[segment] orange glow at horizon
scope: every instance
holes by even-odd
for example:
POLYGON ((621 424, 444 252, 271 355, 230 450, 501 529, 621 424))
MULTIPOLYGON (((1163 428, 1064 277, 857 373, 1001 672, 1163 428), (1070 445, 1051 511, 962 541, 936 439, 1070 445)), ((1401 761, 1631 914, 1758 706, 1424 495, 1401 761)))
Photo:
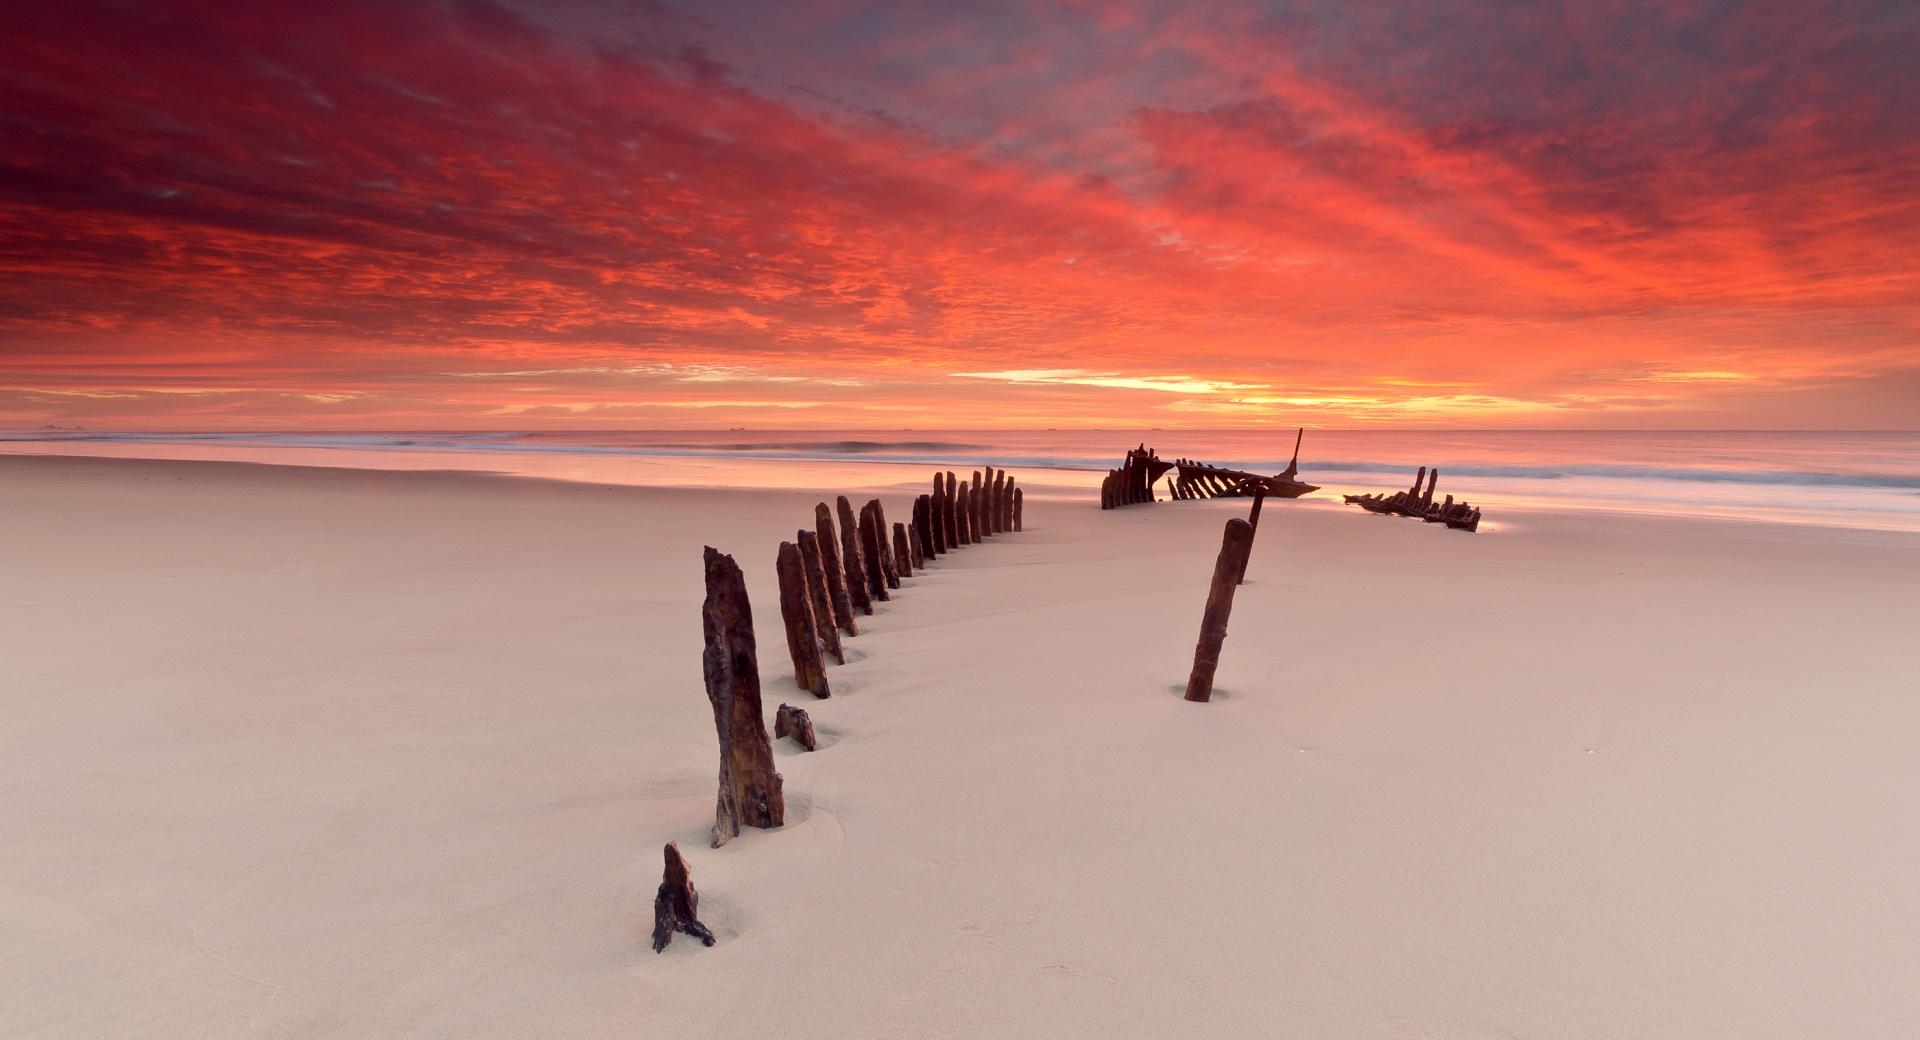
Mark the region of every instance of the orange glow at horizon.
POLYGON ((1913 428, 1920 425, 1920 125, 1913 114, 1920 15, 1900 4, 1752 5, 1717 13, 1670 2, 1579 13, 1419 4, 1189 7, 1141 2, 996 7, 661 5, 615 14, 597 5, 449 1, 359 5, 21 5, 0 14, 13 54, 0 72, 7 143, 0 164, 0 428, 49 424, 125 429, 830 428, 1353 426, 1913 428))

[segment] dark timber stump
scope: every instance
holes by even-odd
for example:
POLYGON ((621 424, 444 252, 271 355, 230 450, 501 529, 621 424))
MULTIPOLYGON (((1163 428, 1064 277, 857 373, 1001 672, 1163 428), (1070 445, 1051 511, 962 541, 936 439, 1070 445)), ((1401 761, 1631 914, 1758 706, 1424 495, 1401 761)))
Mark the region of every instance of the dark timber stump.
POLYGON ((693 936, 709 947, 715 944, 715 936, 697 919, 698 895, 691 882, 688 868, 675 843, 669 842, 664 847, 665 870, 655 899, 655 921, 652 936, 652 948, 657 953, 663 952, 676 931, 693 936))
POLYGON ((776 566, 782 615, 797 684, 817 697, 824 698, 831 695, 824 667, 806 577, 804 559, 797 545, 791 542, 782 542, 778 549, 776 566))
POLYGON ((803 709, 782 703, 777 709, 774 733, 775 739, 790 736, 806 750, 811 752, 817 749, 816 736, 808 713, 803 709))
POLYGON ((820 557, 828 592, 832 601, 834 619, 848 636, 858 635, 853 603, 846 581, 831 512, 825 502, 816 506, 816 546, 820 557))
POLYGON ((1008 526, 1006 520, 1007 487, 1008 485, 1006 472, 1002 470, 995 473, 991 498, 991 525, 994 533, 1005 533, 1008 526))
POLYGON ((816 532, 799 530, 796 539, 801 553, 810 603, 814 619, 816 635, 823 649, 840 664, 845 663, 836 613, 816 532))
POLYGON ((866 565, 866 586, 873 601, 883 602, 890 600, 885 572, 879 560, 885 549, 874 512, 870 505, 862 508, 858 524, 858 545, 866 565))
POLYGON ((866 560, 862 549, 860 532, 849 501, 845 496, 838 496, 836 504, 840 528, 841 544, 846 582, 853 605, 870 616, 874 612, 873 601, 866 560))
POLYGON ((893 560, 901 578, 911 578, 913 570, 913 547, 905 524, 895 521, 892 526, 893 541, 892 552, 893 560))
POLYGON ((905 576, 901 561, 895 559, 890 538, 891 528, 886 518, 883 505, 878 498, 869 501, 866 507, 873 512, 878 533, 882 570, 886 586, 890 589, 898 589, 900 585, 900 578, 905 576))
POLYGON ((706 690, 713 709, 720 754, 719 786, 712 846, 719 847, 738 834, 742 825, 766 828, 779 827, 785 818, 782 779, 774 768, 769 740, 764 726, 752 615, 743 576, 733 558, 706 546, 704 557, 707 593, 702 612, 704 633, 703 672, 706 690))
POLYGON ((975 542, 971 526, 970 494, 968 485, 963 482, 959 486, 955 503, 955 513, 959 543, 964 546, 975 542))
POLYGON ((946 540, 949 547, 964 544, 958 536, 957 484, 954 471, 946 471, 945 482, 946 540))
POLYGON ((1018 532, 1023 530, 1023 519, 1022 515, 1023 505, 1023 492, 1021 488, 1016 488, 1013 495, 1012 508, 1012 530, 1018 532))
POLYGON ((949 551, 950 543, 947 538, 945 527, 944 482, 940 475, 935 473, 933 493, 927 497, 929 532, 934 558, 949 551))
POLYGON ((921 495, 916 498, 912 518, 912 526, 915 536, 915 555, 913 564, 917 571, 924 566, 924 561, 933 559, 937 557, 935 541, 936 532, 933 525, 932 506, 932 497, 927 495, 921 495))
POLYGON ((923 533, 916 523, 908 523, 907 528, 910 566, 917 572, 924 570, 925 558, 923 547, 923 533))
POLYGON ((1236 587, 1244 570, 1253 535, 1252 526, 1245 520, 1234 518, 1227 521, 1210 588, 1185 699, 1189 701, 1204 702, 1210 700, 1214 676, 1225 637, 1236 587))

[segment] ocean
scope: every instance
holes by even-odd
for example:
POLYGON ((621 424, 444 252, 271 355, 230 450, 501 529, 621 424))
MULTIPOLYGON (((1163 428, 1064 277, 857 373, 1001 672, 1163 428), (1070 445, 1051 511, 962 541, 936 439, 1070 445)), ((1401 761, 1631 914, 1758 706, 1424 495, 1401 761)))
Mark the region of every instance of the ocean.
MULTIPOLYGON (((1130 448, 1143 443, 1169 458, 1181 456, 1247 470, 1276 473, 1286 465, 1295 445, 1293 430, 1078 430, 293 432, 135 433, 46 430, 0 432, 0 453, 198 459, 389 469, 459 469, 607 483, 697 486, 810 486, 820 466, 860 465, 1051 471, 1046 482, 1092 487, 1130 448)), ((1310 498, 1337 503, 1342 492, 1407 488, 1418 466, 1439 467, 1439 493, 1489 506, 1489 519, 1536 509, 1605 510, 1920 532, 1920 432, 1797 432, 1308 430, 1301 449, 1300 476, 1325 488, 1310 498)))

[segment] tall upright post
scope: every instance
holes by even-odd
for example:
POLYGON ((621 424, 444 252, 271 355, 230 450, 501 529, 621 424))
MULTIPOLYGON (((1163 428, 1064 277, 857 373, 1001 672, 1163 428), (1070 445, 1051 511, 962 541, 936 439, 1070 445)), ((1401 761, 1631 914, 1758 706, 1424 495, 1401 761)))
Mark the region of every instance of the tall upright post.
POLYGON ((707 593, 702 612, 704 640, 703 675, 706 691, 713 709, 720 754, 719 784, 712 844, 717 848, 738 834, 742 825, 766 828, 781 826, 784 820, 783 782, 773 763, 770 741, 764 726, 753 622, 743 576, 734 559, 708 546, 703 553, 707 593))
POLYGON ((1215 673, 1226 634, 1236 587, 1244 570, 1253 535, 1252 527, 1246 520, 1234 518, 1227 521, 1208 596, 1185 699, 1194 702, 1210 701, 1215 673))
POLYGON ((956 485, 956 477, 953 471, 949 470, 945 472, 946 506, 946 541, 949 546, 965 544, 958 536, 958 503, 956 485))
POLYGON ((886 551, 878 525, 876 512, 870 503, 863 507, 858 520, 858 541, 866 568, 866 584, 872 599, 879 602, 890 601, 889 584, 885 568, 881 560, 886 551))
MULTIPOLYGON (((840 639, 841 623, 838 618, 839 608, 834 605, 834 595, 820 548, 820 540, 816 531, 799 530, 795 539, 801 553, 817 636, 823 649, 840 664, 845 664, 845 655, 840 639)), ((844 588, 839 597, 845 599, 844 588)))
POLYGON ((873 512, 878 533, 879 555, 884 584, 888 589, 896 589, 900 588, 901 566, 894 558, 890 537, 890 527, 886 519, 883 506, 879 498, 869 500, 865 508, 873 512))
POLYGON ((872 592, 858 525, 849 500, 843 495, 837 497, 836 506, 840 528, 841 546, 846 584, 854 606, 867 615, 874 613, 872 592))
POLYGON ((1016 487, 1013 494, 1012 511, 1012 530, 1018 532, 1023 530, 1023 489, 1016 487))
POLYGON ((816 505, 816 547, 820 556, 827 589, 833 605, 834 619, 845 634, 851 636, 859 634, 854 612, 855 605, 846 580, 846 572, 840 554, 840 540, 836 535, 831 511, 824 502, 816 505))
POLYGON ((782 617, 797 685, 821 699, 831 695, 824 667, 807 583, 803 555, 794 542, 781 542, 777 554, 776 568, 782 617))

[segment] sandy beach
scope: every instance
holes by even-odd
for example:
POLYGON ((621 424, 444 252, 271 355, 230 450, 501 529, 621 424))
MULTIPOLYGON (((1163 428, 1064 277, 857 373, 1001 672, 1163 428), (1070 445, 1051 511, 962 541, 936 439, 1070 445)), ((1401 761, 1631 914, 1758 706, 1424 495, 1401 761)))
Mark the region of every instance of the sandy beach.
POLYGON ((1223 500, 1100 512, 1089 491, 1027 473, 1026 531, 944 557, 863 622, 824 702, 794 687, 775 597, 774 552, 833 493, 877 495, 902 519, 919 484, 760 490, 623 487, 477 475, 73 458, 0 457, 0 1034, 9 1037, 1315 1037, 1346 1038, 1911 1037, 1920 1026, 1920 821, 1913 735, 1920 726, 1920 536, 1833 528, 1530 511, 1474 537, 1313 501, 1268 504, 1210 705, 1180 700, 1222 522, 1245 506, 1223 500), (768 716, 783 700, 811 710, 823 745, 810 755, 778 741, 789 822, 710 850, 717 753, 699 663, 702 544, 736 556, 752 590, 768 716), (662 842, 686 851, 717 946, 647 947, 662 842))

